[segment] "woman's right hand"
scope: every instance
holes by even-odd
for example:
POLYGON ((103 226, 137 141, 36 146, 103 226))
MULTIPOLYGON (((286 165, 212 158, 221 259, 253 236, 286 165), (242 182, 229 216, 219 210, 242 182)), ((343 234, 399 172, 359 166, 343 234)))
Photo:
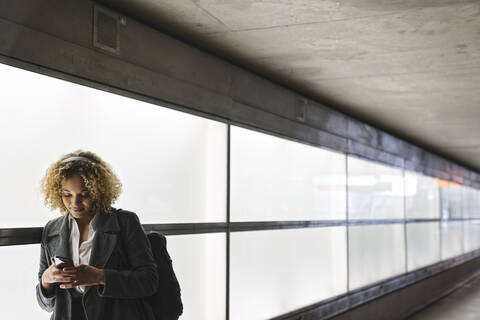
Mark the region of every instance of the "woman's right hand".
POLYGON ((51 259, 52 264, 46 269, 42 275, 41 280, 41 284, 44 289, 47 293, 52 293, 54 288, 54 284, 60 282, 70 282, 73 280, 71 276, 63 272, 62 269, 57 268, 53 257, 49 258, 51 259))

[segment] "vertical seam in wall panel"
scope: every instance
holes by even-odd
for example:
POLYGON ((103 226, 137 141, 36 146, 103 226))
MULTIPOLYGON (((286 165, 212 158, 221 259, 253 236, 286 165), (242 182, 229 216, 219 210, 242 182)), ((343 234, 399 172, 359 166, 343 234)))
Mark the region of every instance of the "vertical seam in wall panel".
POLYGON ((462 216, 461 227, 462 237, 461 242, 462 246, 462 250, 461 251, 463 255, 465 252, 465 221, 467 221, 463 219, 467 218, 465 216, 465 204, 466 204, 464 196, 465 190, 465 185, 462 185, 461 188, 461 204, 462 216))
POLYGON ((403 194, 404 214, 404 223, 403 221, 404 229, 404 243, 405 253, 404 251, 405 257, 405 271, 403 272, 408 272, 408 252, 407 231, 407 208, 406 189, 406 170, 402 168, 403 180, 403 194))
MULTIPOLYGON (((350 292, 349 284, 350 286, 350 269, 349 260, 350 262, 349 253, 349 202, 348 175, 348 153, 346 153, 345 156, 345 180, 346 184, 345 188, 346 192, 345 206, 346 210, 346 218, 345 216, 346 222, 346 274, 346 292, 350 292)), ((347 140, 347 146, 348 144, 348 138, 347 140)))
POLYGON ((231 125, 227 122, 227 169, 226 167, 227 173, 227 182, 226 205, 227 215, 226 220, 227 224, 226 239, 226 310, 226 320, 229 320, 230 306, 230 245, 230 131, 231 125))
POLYGON ((225 285, 226 283, 225 306, 225 319, 228 320, 230 319, 230 125, 231 124, 227 123, 227 195, 226 193, 227 199, 227 223, 226 246, 226 278, 225 285))
MULTIPOLYGON (((442 254, 443 246, 442 242, 443 240, 442 231, 444 203, 443 197, 444 199, 444 193, 441 186, 439 186, 439 199, 440 203, 439 216, 439 227, 438 225, 439 233, 439 251, 440 249, 439 256, 439 261, 443 261, 443 252, 442 254)), ((448 198, 448 194, 447 192, 447 196, 448 198)), ((448 188, 447 191, 448 193, 448 188)))

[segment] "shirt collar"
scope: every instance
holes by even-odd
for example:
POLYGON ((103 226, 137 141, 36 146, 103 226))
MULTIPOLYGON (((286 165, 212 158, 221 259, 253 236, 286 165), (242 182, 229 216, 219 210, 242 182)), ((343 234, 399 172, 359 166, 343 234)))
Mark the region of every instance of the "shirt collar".
MULTIPOLYGON (((96 213, 92 219, 89 224, 89 231, 96 231, 97 227, 97 222, 99 214, 100 213, 96 213)), ((69 222, 70 228, 71 231, 72 229, 72 223, 76 222, 75 220, 69 212, 68 215, 69 222)), ((78 224, 77 227, 78 229, 78 224)))

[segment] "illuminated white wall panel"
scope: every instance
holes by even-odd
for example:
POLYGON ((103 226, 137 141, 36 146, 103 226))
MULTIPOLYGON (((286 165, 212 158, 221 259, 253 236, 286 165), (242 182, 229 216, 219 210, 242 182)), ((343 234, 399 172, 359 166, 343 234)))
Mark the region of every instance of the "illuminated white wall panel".
POLYGON ((231 234, 230 265, 230 320, 250 320, 270 318, 345 292, 347 284, 346 253, 346 240, 345 227, 331 227, 325 228, 290 229, 282 230, 244 232, 235 232, 231 234))
POLYGON ((346 211, 346 200, 345 155, 333 152, 241 128, 232 126, 231 131, 231 221, 304 220, 335 219, 345 219, 346 211))
POLYGON ((349 211, 348 215, 349 219, 404 219, 404 187, 403 170, 352 157, 348 157, 348 207, 349 211))
POLYGON ((349 289, 352 290, 405 272, 405 259, 404 224, 388 224, 386 225, 359 226, 349 227, 349 289))
POLYGON ((440 203, 438 179, 433 178, 409 172, 405 172, 405 186, 406 208, 406 215, 407 219, 434 219, 439 218, 440 203))
POLYGON ((181 288, 182 301, 184 306, 184 311, 181 320, 224 320, 226 316, 226 237, 224 233, 211 233, 213 234, 183 235, 168 236, 167 239, 168 250, 173 261, 173 266, 181 288))
POLYGON ((471 188, 471 199, 472 203, 470 215, 470 218, 476 218, 479 214, 480 209, 479 204, 479 193, 477 189, 471 188))
POLYGON ((440 201, 440 215, 442 219, 448 219, 450 215, 450 211, 449 194, 448 182, 446 183, 442 183, 442 184, 439 189, 440 201))
POLYGON ((48 166, 63 154, 79 149, 91 150, 111 164, 123 183, 124 192, 115 206, 139 213, 141 223, 180 222, 223 222, 226 218, 226 124, 220 123, 153 105, 0 64, 0 86, 2 90, 2 102, 0 106, 0 144, 5 151, 0 160, 0 170, 3 212, 0 218, 1 227, 43 226, 47 220, 57 217, 59 213, 49 213, 43 205, 39 190, 40 180, 48 166))
POLYGON ((464 233, 464 250, 463 252, 465 253, 479 249, 480 249, 480 221, 475 220, 473 221, 464 221, 464 225, 463 229, 464 233))
POLYGON ((463 203, 463 193, 464 187, 455 183, 451 182, 449 183, 448 192, 448 217, 451 218, 462 218, 463 216, 463 212, 464 208, 463 203))
POLYGON ((0 281, 2 284, 0 287, 0 319, 50 319, 51 314, 40 308, 36 299, 36 292, 35 287, 38 282, 38 276, 40 252, 40 244, 33 245, 0 246, 0 261, 5 262, 0 264, 0 281))
POLYGON ((476 202, 476 190, 470 187, 463 186, 462 190, 463 200, 462 202, 463 206, 463 217, 466 218, 472 218, 475 216, 476 202))
POLYGON ((423 223, 410 223, 406 224, 407 244, 407 259, 408 271, 410 271, 435 263, 440 261, 440 229, 439 222, 425 222, 423 223))
POLYGON ((441 229, 441 256, 443 260, 457 256, 463 254, 463 245, 464 241, 463 234, 463 221, 443 221, 440 223, 441 229))

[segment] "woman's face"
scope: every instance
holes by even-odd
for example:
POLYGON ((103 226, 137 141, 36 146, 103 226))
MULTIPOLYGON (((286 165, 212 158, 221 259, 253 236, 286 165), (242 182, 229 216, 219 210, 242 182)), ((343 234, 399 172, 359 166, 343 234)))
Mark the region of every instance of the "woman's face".
POLYGON ((70 213, 74 218, 81 218, 92 214, 93 203, 88 191, 82 179, 77 173, 70 178, 65 180, 62 186, 62 199, 65 206, 70 213))

